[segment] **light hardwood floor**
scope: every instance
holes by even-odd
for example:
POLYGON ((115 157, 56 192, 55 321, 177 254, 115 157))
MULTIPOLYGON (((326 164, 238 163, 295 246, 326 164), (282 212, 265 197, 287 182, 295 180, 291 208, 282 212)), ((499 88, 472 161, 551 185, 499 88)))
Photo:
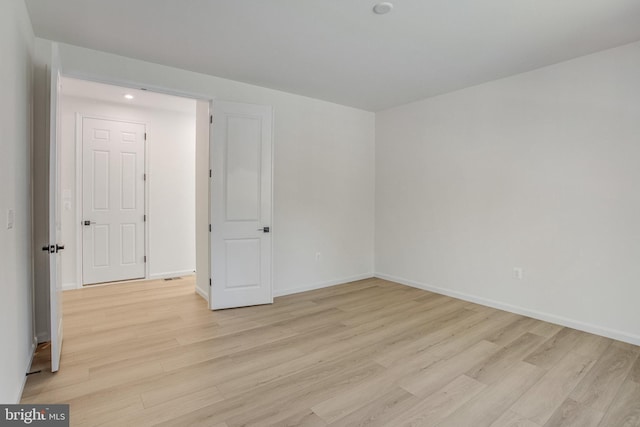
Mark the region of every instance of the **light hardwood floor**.
POLYGON ((377 279, 363 281, 279 298, 271 305, 212 312, 194 291, 193 277, 175 281, 151 281, 89 288, 64 293, 64 343, 60 372, 30 375, 23 396, 23 403, 70 403, 72 425, 143 426, 147 425, 232 427, 239 426, 496 426, 640 426, 640 347, 377 279))

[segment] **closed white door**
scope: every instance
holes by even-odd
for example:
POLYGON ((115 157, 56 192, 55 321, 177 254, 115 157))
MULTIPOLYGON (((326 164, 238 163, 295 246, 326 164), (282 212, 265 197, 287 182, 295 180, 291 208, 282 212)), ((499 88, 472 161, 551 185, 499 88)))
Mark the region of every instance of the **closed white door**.
POLYGON ((272 175, 272 107, 215 101, 213 108, 213 125, 210 151, 211 179, 211 276, 212 280, 210 303, 211 309, 219 309, 272 303, 271 263, 272 175))
POLYGON ((83 284, 89 284, 145 278, 145 231, 144 188, 145 172, 144 168, 145 126, 141 124, 84 117, 82 123, 83 165, 83 284))

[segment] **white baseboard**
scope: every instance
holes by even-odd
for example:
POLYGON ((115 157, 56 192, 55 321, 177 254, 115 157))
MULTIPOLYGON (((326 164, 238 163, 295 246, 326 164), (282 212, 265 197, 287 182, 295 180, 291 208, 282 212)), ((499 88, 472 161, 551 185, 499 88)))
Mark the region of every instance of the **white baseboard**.
POLYGON ((15 401, 15 404, 19 404, 26 385, 27 378, 27 374, 30 370, 37 346, 38 341, 35 335, 33 338, 29 356, 28 356, 25 367, 23 371, 25 373, 24 378, 20 387, 17 398, 15 401))
POLYGON ((208 302, 209 302, 209 297, 208 292, 206 292, 198 287, 199 286, 195 286, 195 292, 208 302))
POLYGON ((149 280, 163 279, 168 278, 187 276, 193 275, 195 274, 195 270, 184 270, 182 271, 166 272, 150 274, 149 276, 149 280))
POLYGON ((382 279, 452 297, 490 307, 522 315, 544 321, 602 336, 636 345, 640 345, 640 336, 564 317, 553 314, 530 309, 501 302, 465 293, 442 288, 395 276, 382 273, 376 272, 375 277, 382 279))
POLYGON ((78 289, 78 287, 76 283, 74 282, 70 283, 63 283, 61 287, 63 291, 78 289))
MULTIPOLYGON (((196 274, 194 270, 184 270, 186 271, 168 272, 152 274, 147 278, 125 280, 112 282, 98 283, 87 285, 86 286, 91 287, 108 286, 114 283, 130 283, 141 282, 147 280, 156 280, 168 278, 191 276, 196 274)), ((69 283, 62 286, 62 289, 65 290, 76 289, 76 284, 69 283)), ((85 286, 80 286, 78 289, 84 288, 85 286)))
POLYGON ((351 276, 313 284, 304 286, 297 288, 291 288, 279 290, 274 290, 273 294, 275 298, 276 297, 309 291, 328 287, 346 283, 354 281, 366 279, 374 277, 374 273, 365 273, 359 275, 351 276))

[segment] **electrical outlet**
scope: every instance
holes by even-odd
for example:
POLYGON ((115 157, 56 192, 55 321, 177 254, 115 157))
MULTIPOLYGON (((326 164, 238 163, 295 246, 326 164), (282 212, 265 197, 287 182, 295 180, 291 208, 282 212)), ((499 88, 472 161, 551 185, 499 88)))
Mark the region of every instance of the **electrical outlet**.
POLYGON ((518 280, 521 280, 523 277, 523 269, 519 267, 514 267, 513 270, 514 278, 518 280))
POLYGON ((315 257, 317 263, 318 262, 321 260, 321 252, 316 252, 316 253, 315 257))
POLYGON ((15 220, 15 216, 14 211, 13 209, 8 209, 7 212, 6 221, 7 229, 13 229, 15 220))

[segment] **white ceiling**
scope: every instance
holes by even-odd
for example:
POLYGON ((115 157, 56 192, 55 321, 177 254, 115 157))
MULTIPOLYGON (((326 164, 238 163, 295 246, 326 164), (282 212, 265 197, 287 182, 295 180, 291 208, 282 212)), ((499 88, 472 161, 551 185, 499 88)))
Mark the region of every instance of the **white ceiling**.
POLYGON ((136 107, 142 107, 173 111, 188 114, 195 115, 196 109, 196 100, 179 97, 154 92, 109 85, 70 78, 63 77, 61 80, 61 94, 64 96, 71 96, 136 107), (125 93, 134 96, 133 100, 124 98, 125 93))
POLYGON ((372 12, 374 0, 26 0, 36 35, 44 38, 295 93, 374 111, 530 70, 608 48, 640 40, 640 0, 396 0, 394 10, 389 15, 377 15, 372 12))

